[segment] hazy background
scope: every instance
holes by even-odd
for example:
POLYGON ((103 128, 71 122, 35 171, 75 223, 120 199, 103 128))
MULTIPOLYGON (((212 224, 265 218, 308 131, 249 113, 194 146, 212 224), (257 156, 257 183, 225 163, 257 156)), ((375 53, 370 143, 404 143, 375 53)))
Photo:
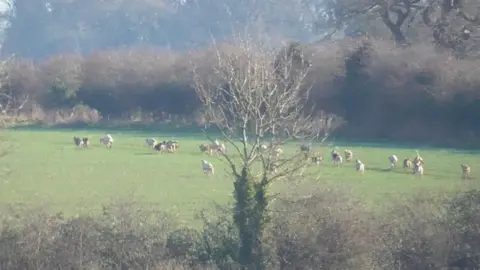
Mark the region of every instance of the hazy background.
POLYGON ((359 139, 411 140, 424 143, 439 141, 451 143, 479 142, 480 126, 477 119, 480 114, 480 71, 478 61, 480 55, 479 2, 472 0, 450 1, 344 0, 146 0, 16 0, 2 4, 7 7, 0 16, 4 25, 0 55, 5 58, 15 55, 15 61, 8 62, 2 90, 14 96, 17 104, 27 97, 31 100, 27 118, 33 121, 57 122, 58 115, 72 115, 57 110, 70 110, 78 104, 97 111, 106 119, 123 119, 139 121, 169 121, 202 124, 201 105, 192 87, 192 63, 207 70, 212 63, 212 45, 231 41, 234 35, 247 36, 277 49, 285 48, 305 55, 312 64, 307 83, 313 86, 310 101, 316 108, 343 117, 348 123, 336 134, 359 139))
POLYGON ((119 0, 108 1, 78 0, 61 1, 31 0, 17 0, 15 1, 3 1, 1 5, 3 23, 10 26, 3 34, 3 54, 15 53, 25 57, 38 59, 54 54, 70 52, 81 53, 88 53, 95 50, 137 45, 151 45, 160 46, 174 50, 183 50, 201 47, 211 43, 213 38, 220 41, 230 37, 232 33, 252 33, 259 34, 272 42, 295 40, 308 43, 321 39, 325 32, 331 30, 332 26, 321 17, 322 1, 295 0, 291 1, 253 0, 133 0, 129 1, 119 0))

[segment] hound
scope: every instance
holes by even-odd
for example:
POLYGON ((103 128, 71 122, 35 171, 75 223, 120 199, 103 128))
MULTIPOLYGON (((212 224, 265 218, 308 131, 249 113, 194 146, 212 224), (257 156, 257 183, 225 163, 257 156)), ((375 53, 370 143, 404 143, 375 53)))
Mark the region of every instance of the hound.
POLYGON ((269 146, 268 146, 265 144, 260 144, 256 146, 255 147, 256 154, 261 155, 268 153, 269 146))
POLYGON ((168 143, 166 145, 166 149, 168 153, 174 153, 176 149, 174 144, 168 143))
POLYGON ((309 153, 307 152, 302 152, 304 159, 305 160, 309 160, 311 158, 309 153))
POLYGON ((311 147, 307 145, 303 144, 300 146, 300 151, 303 152, 307 153, 311 151, 311 147))
POLYGON ((225 153, 226 149, 226 148, 225 144, 221 143, 217 140, 216 140, 210 144, 205 144, 205 143, 200 145, 199 148, 201 152, 204 152, 210 155, 217 154, 225 153))
POLYGON ((264 151, 268 150, 268 146, 265 144, 261 144, 259 148, 261 150, 259 151, 264 151))
POLYGON ((337 154, 336 157, 333 162, 335 166, 336 165, 339 166, 343 163, 343 159, 342 156, 337 154))
POLYGON ((418 163, 414 163, 413 174, 420 174, 418 175, 422 176, 424 172, 423 163, 419 161, 416 162, 418 163))
POLYGON ((226 147, 224 143, 219 143, 221 144, 216 145, 216 150, 218 154, 226 154, 226 147))
POLYGON ((74 136, 73 139, 74 142, 77 147, 82 147, 83 145, 83 141, 78 137, 74 136))
POLYGON ((363 174, 365 170, 365 166, 358 158, 356 161, 356 170, 360 172, 362 174, 363 174))
POLYGON ((207 144, 201 144, 199 147, 199 148, 202 153, 206 153, 210 155, 212 154, 212 149, 211 145, 207 144))
POLYGON ((471 167, 469 165, 465 164, 461 164, 462 172, 463 175, 462 176, 463 179, 468 179, 470 177, 471 171, 471 167))
POLYGON ((154 147, 157 143, 156 139, 152 137, 148 138, 145 139, 145 143, 146 143, 148 147, 153 148, 154 148, 154 147))
POLYGON ((348 162, 352 161, 353 157, 353 153, 352 151, 347 149, 347 150, 344 151, 345 159, 348 162))
POLYGON ((104 144, 107 148, 111 148, 113 145, 114 140, 113 139, 111 135, 110 134, 106 134, 103 138, 100 139, 100 143, 104 144))
POLYGON ((213 165, 209 162, 205 160, 201 160, 202 165, 202 169, 204 173, 208 175, 209 174, 214 175, 214 169, 213 165))
POLYGON ((277 173, 278 164, 274 161, 271 161, 267 166, 267 170, 270 172, 277 173))
POLYGON ((398 161, 398 159, 396 155, 392 155, 388 157, 388 159, 390 163, 390 168, 391 170, 394 166, 395 168, 398 161))
POLYGON ((89 138, 87 137, 85 137, 82 139, 83 147, 85 147, 85 148, 89 146, 89 138))
POLYGON ((316 153, 311 157, 311 161, 312 163, 317 165, 317 166, 321 164, 322 162, 323 164, 323 157, 319 154, 321 153, 316 153))
POLYGON ((342 159, 336 150, 332 150, 331 155, 332 160, 333 164, 337 164, 335 163, 339 160, 339 156, 341 160, 342 159))
POLYGON ((276 147, 274 151, 276 157, 281 157, 279 156, 283 155, 284 151, 279 147, 276 147))
POLYGON ((157 142, 154 146, 153 148, 158 152, 160 152, 166 150, 166 143, 165 141, 163 142, 157 142))
POLYGON ((413 168, 412 167, 413 165, 410 159, 408 158, 406 158, 405 160, 404 158, 403 165, 404 170, 407 169, 413 168))
POLYGON ((215 149, 218 149, 220 146, 220 142, 216 139, 212 144, 215 149))
POLYGON ((166 148, 169 153, 172 153, 176 151, 179 147, 179 145, 177 141, 168 141, 166 144, 166 148))
POLYGON ((424 161, 422 157, 419 155, 418 151, 416 151, 416 156, 413 161, 413 164, 415 164, 419 162, 423 165, 424 165, 424 161))
POLYGON ((177 150, 180 148, 180 145, 178 141, 171 141, 171 144, 174 145, 176 151, 177 150))

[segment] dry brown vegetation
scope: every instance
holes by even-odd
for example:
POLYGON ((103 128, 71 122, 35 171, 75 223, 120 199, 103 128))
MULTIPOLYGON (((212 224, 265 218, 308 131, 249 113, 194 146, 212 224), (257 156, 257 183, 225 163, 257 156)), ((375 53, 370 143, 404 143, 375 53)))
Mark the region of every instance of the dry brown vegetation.
MULTIPOLYGON (((272 208, 272 220, 263 239, 268 269, 472 269, 476 269, 480 262, 480 239, 479 220, 480 195, 477 191, 458 195, 443 201, 424 194, 417 196, 413 200, 381 213, 372 213, 346 192, 326 188, 307 198, 282 197, 272 208)), ((231 269, 240 269, 236 263, 239 239, 233 225, 228 218, 228 212, 211 221, 204 220, 204 228, 196 229, 179 227, 172 217, 155 210, 149 210, 143 205, 141 209, 134 204, 115 204, 105 208, 102 215, 65 218, 60 214, 51 217, 38 209, 23 211, 17 208, 4 212, 0 234, 0 261, 2 269, 231 269)))
MULTIPOLYGON (((309 101, 319 109, 342 116, 348 122, 338 134, 367 139, 397 139, 436 142, 458 141, 476 143, 480 127, 476 118, 479 114, 479 101, 480 71, 475 60, 459 60, 448 54, 436 52, 431 46, 415 44, 402 50, 389 42, 358 38, 323 43, 306 47, 298 45, 308 57, 311 64, 307 80, 313 84, 309 101)), ((216 56, 215 50, 209 49, 181 54, 149 48, 132 48, 112 51, 99 51, 83 57, 76 55, 57 55, 37 64, 25 59, 13 59, 6 64, 8 79, 3 85, 3 91, 9 91, 18 97, 29 96, 31 101, 11 119, 18 121, 33 121, 46 123, 99 122, 101 116, 103 120, 122 119, 139 122, 161 122, 165 121, 204 124, 205 118, 199 113, 200 101, 192 87, 192 67, 196 66, 198 74, 209 73, 216 56), (80 114, 73 116, 71 108, 81 103, 84 109, 97 111, 85 113, 86 119, 82 119, 80 114)), ((223 51, 235 51, 235 46, 218 46, 223 51)))

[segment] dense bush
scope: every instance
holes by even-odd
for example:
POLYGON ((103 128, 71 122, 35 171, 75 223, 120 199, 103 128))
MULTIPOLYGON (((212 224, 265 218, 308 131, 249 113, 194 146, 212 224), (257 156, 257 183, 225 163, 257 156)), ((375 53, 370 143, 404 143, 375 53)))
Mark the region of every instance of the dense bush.
POLYGON ((346 119, 350 124, 346 128, 357 136, 376 138, 403 139, 426 141, 439 141, 446 138, 468 140, 474 139, 479 130, 475 118, 479 115, 478 106, 479 99, 476 93, 480 82, 478 78, 479 70, 474 67, 476 61, 456 60, 447 55, 436 53, 433 48, 419 45, 400 50, 381 42, 366 42, 349 53, 345 63, 345 74, 342 82, 338 108, 345 109, 346 119))
MULTIPOLYGON (((434 142, 458 141, 479 143, 478 138, 480 126, 476 120, 480 114, 480 97, 477 92, 480 86, 480 71, 475 60, 458 60, 447 54, 438 53, 432 47, 425 45, 414 45, 401 49, 388 42, 358 38, 307 46, 295 45, 296 50, 304 51, 311 66, 307 79, 308 85, 313 85, 310 100, 319 109, 343 116, 348 122, 340 133, 345 136, 366 139, 397 139, 434 142)), ((7 65, 8 83, 3 84, 3 91, 11 91, 16 97, 30 96, 46 115, 52 115, 53 110, 70 110, 74 105, 83 104, 98 111, 104 119, 128 119, 134 121, 177 121, 204 123, 199 113, 200 103, 192 87, 192 67, 198 67, 197 72, 213 72, 210 68, 217 54, 211 49, 180 54, 157 49, 139 47, 107 51, 98 51, 82 57, 77 55, 58 55, 35 64, 26 59, 16 59, 7 65)), ((239 50, 233 46, 219 46, 219 50, 239 50)), ((23 117, 35 118, 30 113, 23 117)))
MULTIPOLYGON (((345 191, 326 189, 317 191, 307 198, 281 197, 272 208, 272 221, 268 228, 264 241, 268 269, 477 269, 480 262, 480 230, 478 226, 480 218, 480 191, 458 194, 444 201, 434 196, 422 194, 407 202, 402 200, 389 210, 372 213, 345 191)), ((0 233, 0 268, 5 269, 232 269, 238 269, 237 261, 238 243, 237 234, 227 212, 219 211, 216 220, 204 220, 204 227, 198 229, 179 227, 170 216, 157 211, 142 210, 135 204, 119 204, 106 207, 102 215, 65 218, 60 214, 53 216, 48 215, 38 209, 3 211, 0 233)))

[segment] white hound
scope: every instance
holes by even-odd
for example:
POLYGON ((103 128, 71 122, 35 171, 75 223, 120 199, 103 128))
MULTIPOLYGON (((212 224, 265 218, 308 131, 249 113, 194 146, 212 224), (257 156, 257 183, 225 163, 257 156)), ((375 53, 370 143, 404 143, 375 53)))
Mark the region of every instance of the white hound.
POLYGON ((202 169, 204 173, 208 175, 209 174, 214 175, 214 169, 213 165, 209 162, 205 160, 201 160, 202 165, 202 169))

